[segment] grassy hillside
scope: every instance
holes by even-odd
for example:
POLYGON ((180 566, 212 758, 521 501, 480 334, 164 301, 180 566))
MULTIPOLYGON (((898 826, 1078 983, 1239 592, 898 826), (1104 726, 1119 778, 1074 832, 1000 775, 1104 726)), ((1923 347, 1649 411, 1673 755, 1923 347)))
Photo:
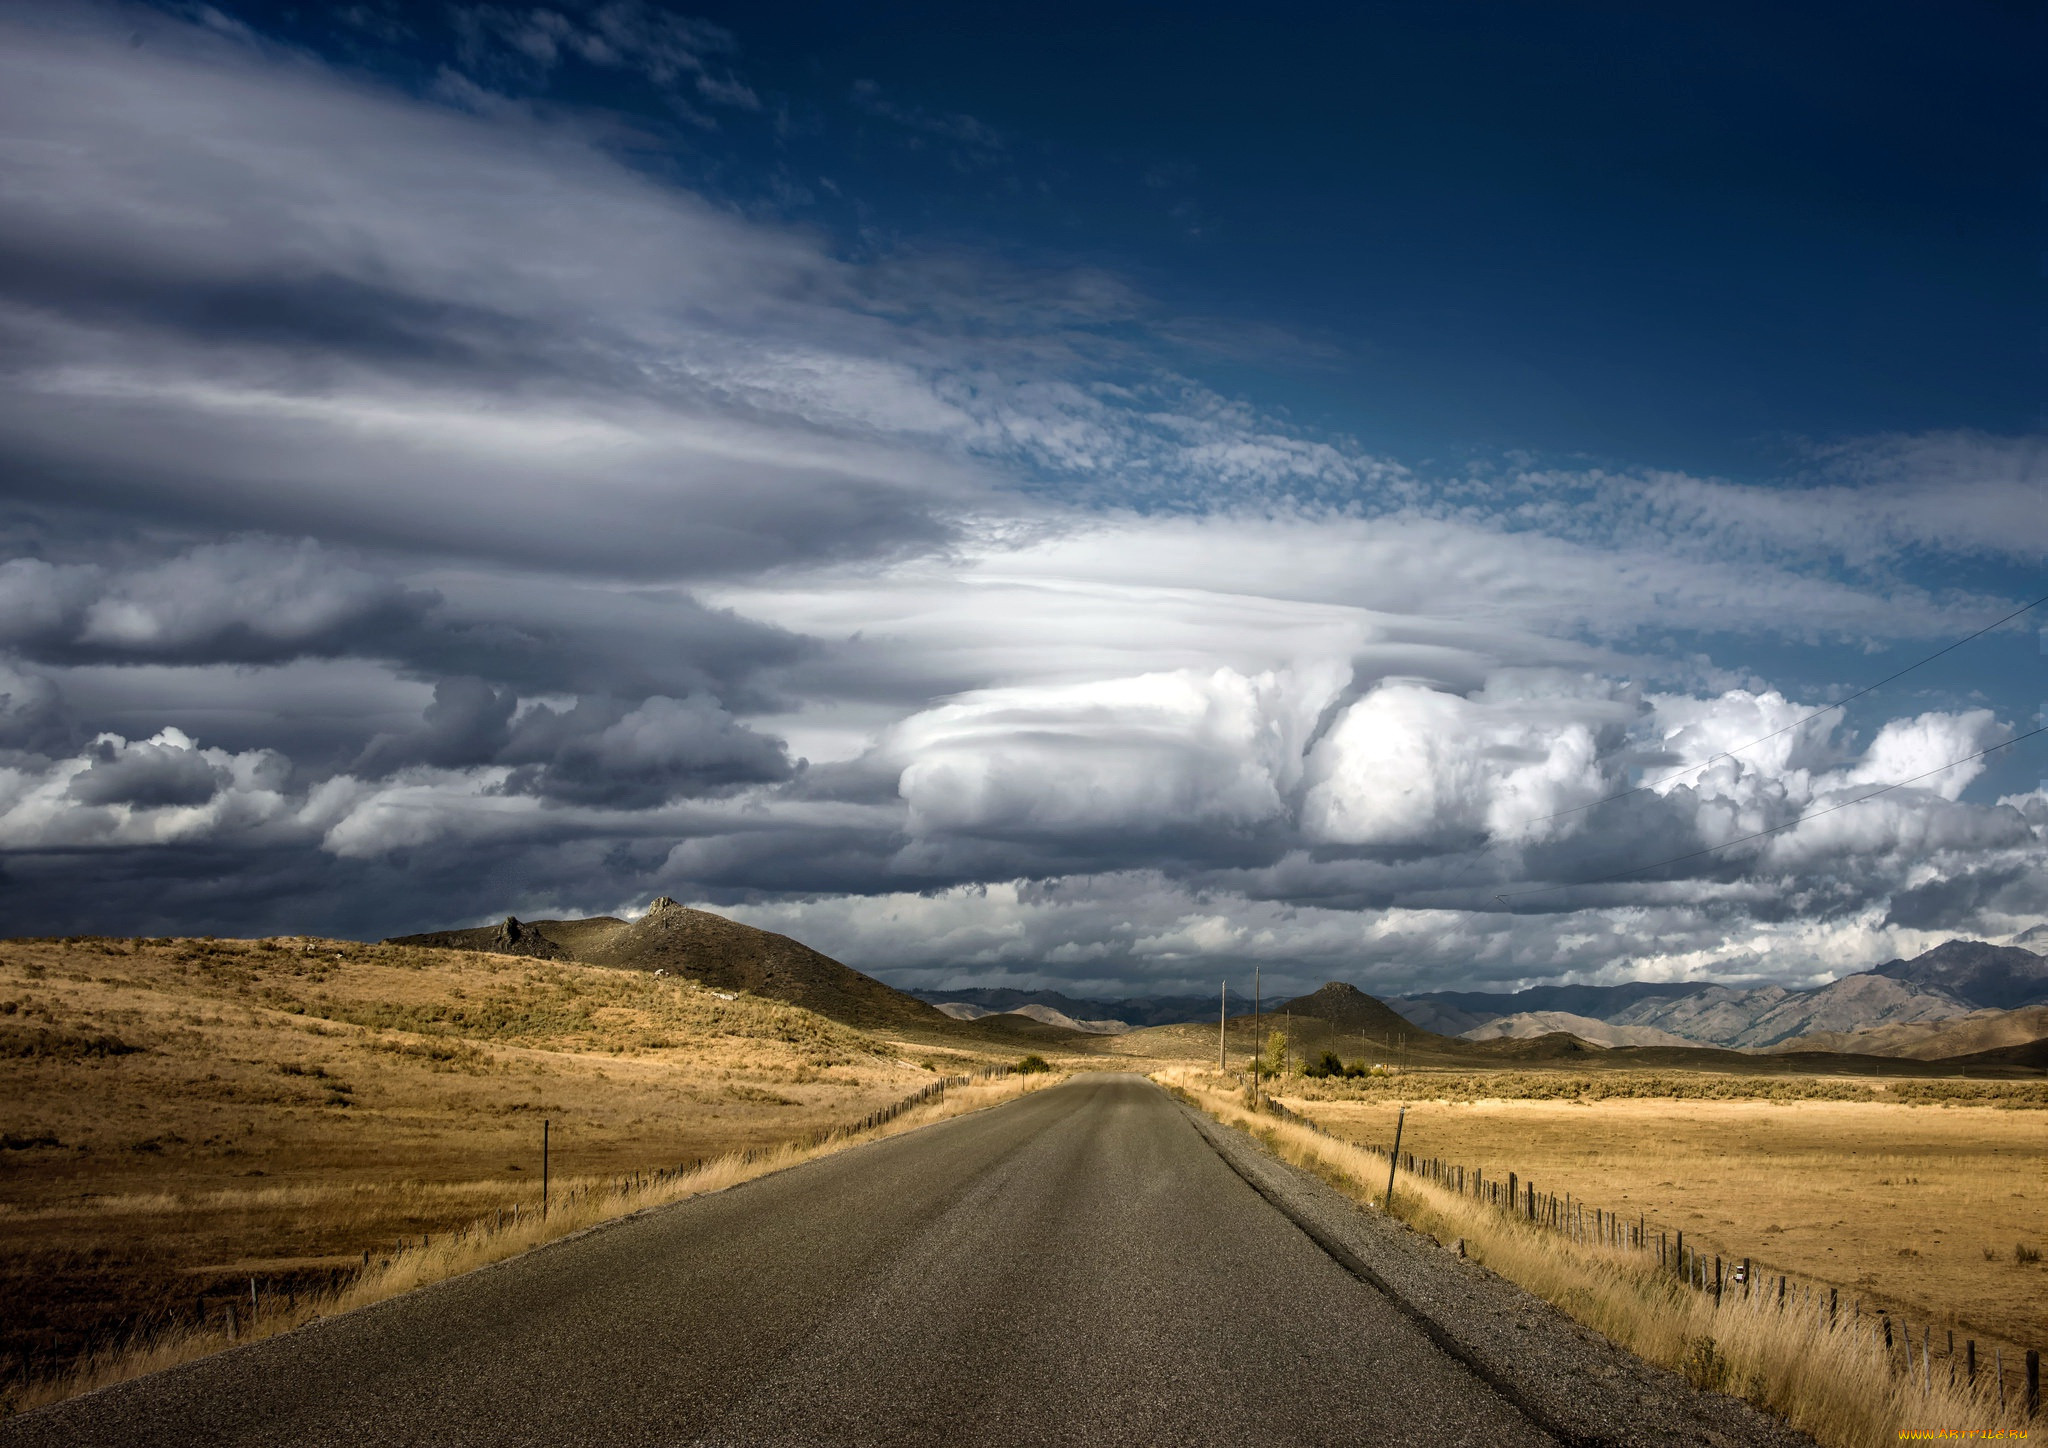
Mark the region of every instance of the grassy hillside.
POLYGON ((386 944, 511 953, 687 978, 715 989, 786 1001, 847 1025, 892 1033, 915 1041, 997 1049, 1063 1046, 1080 1034, 1018 1016, 959 1022, 926 1003, 781 934, 765 931, 662 897, 634 923, 611 917, 523 922, 508 918, 502 925, 397 937, 386 944))
POLYGON ((541 1119, 550 1119, 556 1182, 671 1166, 852 1121, 933 1079, 920 1061, 954 1069, 972 1059, 965 1052, 916 1051, 784 1003, 740 995, 729 1001, 689 981, 531 957, 299 939, 0 942, 0 1378, 71 1356, 87 1342, 151 1314, 190 1315, 202 1293, 313 1283, 400 1239, 539 1199, 541 1119))

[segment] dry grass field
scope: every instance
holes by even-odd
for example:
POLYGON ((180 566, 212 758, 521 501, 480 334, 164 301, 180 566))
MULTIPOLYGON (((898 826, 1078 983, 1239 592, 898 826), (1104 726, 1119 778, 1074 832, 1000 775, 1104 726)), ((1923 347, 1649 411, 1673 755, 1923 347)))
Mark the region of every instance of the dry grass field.
MULTIPOLYGON (((1509 1170, 1549 1191, 1675 1231, 1707 1253, 1754 1258, 1760 1271, 1833 1285, 1901 1311, 1909 1320, 2021 1346, 2048 1347, 2048 1270, 2014 1249, 2048 1250, 2048 1112, 1981 1105, 1905 1105, 1873 1100, 1867 1083, 1854 1084, 1860 1100, 1637 1099, 1416 1101, 1408 1110, 1401 1149, 1505 1176, 1509 1170)), ((1396 1104, 1283 1098, 1284 1102, 1338 1136, 1384 1147, 1394 1134, 1396 1104)))
MULTIPOLYGON (((1824 1293, 1794 1292, 1782 1304, 1773 1296, 1728 1293, 1720 1299, 1686 1285, 1649 1253, 1551 1231, 1413 1172, 1398 1178, 1392 1210, 1406 1225, 1464 1253, 1639 1355, 1679 1371, 1697 1386, 1735 1394, 1782 1416, 1827 1448, 1856 1448, 1908 1438, 2011 1439, 2027 1436, 2019 1378, 2008 1353, 2003 1393, 1988 1370, 1971 1382, 1954 1358, 1930 1360, 1915 1348, 1888 1345, 1878 1318, 1851 1310, 1829 1317, 1824 1293)), ((1298 1115, 1246 1110, 1245 1094, 1217 1074, 1180 1068, 1159 1072, 1159 1079, 1205 1112, 1259 1136, 1275 1154, 1320 1174, 1360 1202, 1385 1206, 1386 1157, 1308 1125, 1298 1115)))
POLYGON ((317 940, 0 941, 0 1385, 48 1374, 144 1323, 190 1319, 205 1294, 246 1293, 253 1275, 268 1297, 325 1285, 363 1259, 514 1207, 530 1214, 541 1198, 541 1120, 551 1121, 554 1190, 790 1141, 861 1117, 975 1061, 969 1054, 882 1040, 789 1006, 634 972, 481 954, 317 940))

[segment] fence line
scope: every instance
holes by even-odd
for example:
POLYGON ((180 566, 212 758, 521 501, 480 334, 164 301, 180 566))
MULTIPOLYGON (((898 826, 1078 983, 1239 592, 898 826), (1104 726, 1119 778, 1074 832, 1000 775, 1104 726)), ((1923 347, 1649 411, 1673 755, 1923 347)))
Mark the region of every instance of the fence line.
MULTIPOLYGON (((1326 1138, 1367 1151, 1401 1170, 1451 1193, 1475 1200, 1538 1230, 1552 1231, 1576 1243, 1656 1255, 1659 1268, 1688 1288, 1711 1296, 1718 1308, 1739 1288, 1737 1299, 1760 1311, 1811 1314, 1816 1328, 1839 1328, 1845 1320, 1839 1285, 1785 1273, 1759 1275, 1755 1258, 1728 1259, 1687 1244, 1683 1230, 1651 1225, 1642 1210, 1627 1216, 1564 1194, 1543 1192, 1513 1171, 1489 1175, 1482 1169, 1405 1151, 1393 1162, 1393 1148, 1339 1137, 1310 1118, 1268 1099, 1267 1109, 1326 1138)), ((1980 1361, 1976 1340, 1965 1338, 1959 1358, 1954 1330, 1944 1328, 1945 1342, 1937 1343, 1930 1323, 1920 1325, 1917 1354, 1912 1325, 1875 1304, 1869 1318, 1873 1344, 1880 1340, 1894 1375, 1918 1374, 1931 1385, 1935 1358, 1944 1360, 1949 1381, 1975 1385, 1981 1372, 1994 1377, 2001 1407, 2006 1403, 2006 1366, 1996 1346, 1990 1365, 1980 1361)), ((2030 1418, 2040 1411, 2040 1352, 2029 1348, 2017 1368, 2016 1402, 2030 1418)), ((1852 1330, 1862 1331, 1865 1318, 1861 1297, 1852 1300, 1846 1319, 1852 1330)))

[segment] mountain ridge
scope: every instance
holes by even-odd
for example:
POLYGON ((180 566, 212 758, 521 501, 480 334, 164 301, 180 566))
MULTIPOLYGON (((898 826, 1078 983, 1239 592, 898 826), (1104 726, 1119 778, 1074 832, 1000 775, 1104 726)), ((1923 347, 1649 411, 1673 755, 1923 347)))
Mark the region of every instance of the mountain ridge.
MULTIPOLYGON (((1788 1048, 1806 1036, 1843 1036, 1866 1030, 1941 1022, 1984 1010, 2012 1010, 2048 1002, 2048 957, 2018 946, 1954 939, 1908 960, 1894 960, 1805 991, 1774 985, 1746 988, 1709 982, 1630 982, 1615 986, 1544 986, 1511 993, 1448 991, 1389 998, 1388 1004, 1416 1026, 1469 1039, 1489 1024, 1509 1017, 1569 1013, 1618 1027, 1646 1027, 1672 1034, 1694 1044, 1749 1050, 1788 1048)), ((2048 941, 2048 924, 2014 936, 2048 941)))

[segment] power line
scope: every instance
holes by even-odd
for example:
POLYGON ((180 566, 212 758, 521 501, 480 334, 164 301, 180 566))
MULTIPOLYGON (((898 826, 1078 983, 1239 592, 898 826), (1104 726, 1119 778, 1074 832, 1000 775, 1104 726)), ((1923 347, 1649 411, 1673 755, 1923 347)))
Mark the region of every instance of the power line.
POLYGON ((1912 777, 1883 786, 1864 795, 1804 814, 1791 821, 1679 856, 1593 879, 1495 894, 1495 898, 1505 905, 1512 899, 1611 882, 1708 855, 1733 846, 1793 828, 1802 823, 1863 802, 1991 754, 2048 731, 2047 724, 2011 739, 1912 777))
POLYGON ((1816 710, 1772 732, 1715 754, 1666 776, 1593 801, 1532 819, 1530 824, 1566 817, 1610 802, 1653 790, 1664 784, 1789 732, 1822 715, 1838 710, 1960 647, 2047 603, 2047 594, 1999 619, 1837 702, 1816 710))

